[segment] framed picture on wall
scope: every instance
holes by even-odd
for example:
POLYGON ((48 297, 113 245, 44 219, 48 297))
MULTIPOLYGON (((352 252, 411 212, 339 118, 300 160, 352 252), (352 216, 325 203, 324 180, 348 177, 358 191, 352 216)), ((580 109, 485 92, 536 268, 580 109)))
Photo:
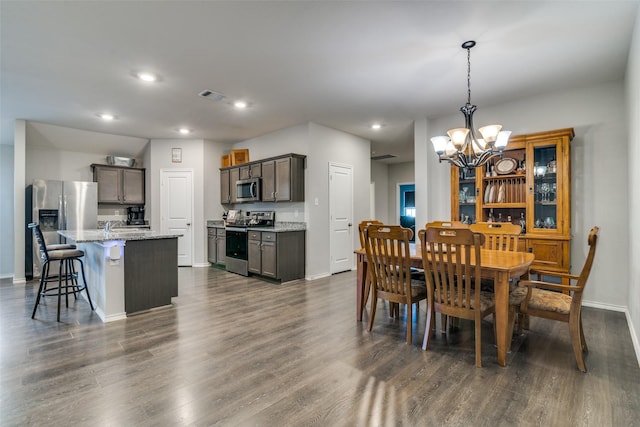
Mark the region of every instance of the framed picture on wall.
POLYGON ((172 162, 175 163, 181 163, 182 161, 182 149, 180 148, 172 148, 172 162))

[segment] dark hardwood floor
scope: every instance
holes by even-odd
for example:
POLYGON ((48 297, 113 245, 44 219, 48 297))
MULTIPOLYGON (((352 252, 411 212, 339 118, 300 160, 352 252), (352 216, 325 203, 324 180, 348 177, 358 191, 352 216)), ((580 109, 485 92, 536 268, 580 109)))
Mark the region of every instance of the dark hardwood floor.
POLYGON ((310 282, 302 281, 279 285, 227 273, 215 268, 180 268, 179 295, 170 307, 104 325, 83 299, 62 310, 62 323, 55 322, 55 299, 44 301, 34 321, 30 317, 37 284, 13 285, 7 280, 0 281, 0 426, 305 426, 472 425, 605 426, 640 425, 640 370, 623 313, 584 308, 585 334, 591 351, 586 359, 589 372, 583 375, 576 367, 566 325, 532 318, 529 332, 513 341, 507 368, 497 367, 491 318, 483 323, 483 368, 475 368, 472 323, 461 322, 459 330, 434 337, 430 351, 421 351, 425 314, 424 301, 414 324, 414 345, 404 344, 405 322, 388 318, 386 307, 380 302, 372 333, 366 332, 366 322, 355 321, 355 272, 349 272, 310 282))

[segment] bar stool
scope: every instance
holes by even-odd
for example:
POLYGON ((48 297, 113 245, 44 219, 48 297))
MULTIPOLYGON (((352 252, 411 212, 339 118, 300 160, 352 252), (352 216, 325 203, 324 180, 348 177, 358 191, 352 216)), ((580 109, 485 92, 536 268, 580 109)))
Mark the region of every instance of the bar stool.
POLYGON ((77 294, 84 290, 86 292, 88 300, 92 310, 95 309, 86 286, 86 280, 82 258, 84 256, 84 252, 78 249, 73 245, 59 244, 61 245, 46 245, 43 234, 38 224, 32 223, 27 226, 31 228, 38 243, 43 264, 38 292, 31 319, 35 318, 35 314, 41 297, 57 295, 57 321, 60 322, 60 308, 62 295, 65 295, 66 306, 68 307, 68 295, 73 294, 77 300, 77 294), (59 269, 58 274, 50 275, 50 263, 53 261, 59 261, 59 269), (74 261, 78 261, 83 280, 83 286, 78 285, 78 276, 74 266, 74 261), (58 286, 49 288, 46 284, 56 282, 58 286))

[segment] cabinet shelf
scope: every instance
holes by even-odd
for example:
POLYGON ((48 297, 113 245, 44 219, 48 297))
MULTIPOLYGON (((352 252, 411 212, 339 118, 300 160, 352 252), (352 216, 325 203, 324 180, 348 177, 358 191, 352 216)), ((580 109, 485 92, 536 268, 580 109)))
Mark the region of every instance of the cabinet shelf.
POLYGON ((525 209, 526 207, 526 203, 485 203, 487 204, 483 204, 484 208, 499 209, 525 209))

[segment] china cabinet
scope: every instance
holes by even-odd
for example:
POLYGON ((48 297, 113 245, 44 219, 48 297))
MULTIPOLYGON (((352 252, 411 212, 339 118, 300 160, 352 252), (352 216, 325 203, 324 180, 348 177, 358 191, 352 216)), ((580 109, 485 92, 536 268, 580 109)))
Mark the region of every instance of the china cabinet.
POLYGON ((570 128, 511 137, 502 158, 496 157, 480 168, 467 170, 451 166, 451 218, 470 223, 496 221, 503 221, 523 225, 523 235, 520 241, 520 249, 535 253, 534 267, 563 272, 570 272, 570 203, 570 143, 574 135, 574 130, 570 128))

